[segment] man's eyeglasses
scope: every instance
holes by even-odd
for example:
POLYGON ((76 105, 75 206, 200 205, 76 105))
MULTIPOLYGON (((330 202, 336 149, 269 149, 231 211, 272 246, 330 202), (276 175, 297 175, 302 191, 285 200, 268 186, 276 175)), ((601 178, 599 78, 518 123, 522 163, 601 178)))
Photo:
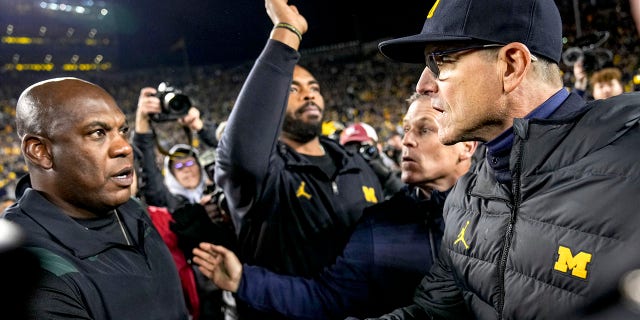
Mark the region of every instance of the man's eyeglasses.
POLYGON ((444 58, 454 53, 466 51, 481 50, 491 48, 501 47, 505 45, 499 44, 486 44, 482 45, 477 45, 469 46, 465 47, 433 52, 428 55, 426 61, 427 68, 431 71, 436 79, 438 79, 440 75, 440 66, 445 63, 444 58))
POLYGON ((181 162, 177 162, 173 164, 174 169, 179 170, 186 167, 190 167, 194 165, 195 165, 195 160, 187 160, 189 161, 181 162))

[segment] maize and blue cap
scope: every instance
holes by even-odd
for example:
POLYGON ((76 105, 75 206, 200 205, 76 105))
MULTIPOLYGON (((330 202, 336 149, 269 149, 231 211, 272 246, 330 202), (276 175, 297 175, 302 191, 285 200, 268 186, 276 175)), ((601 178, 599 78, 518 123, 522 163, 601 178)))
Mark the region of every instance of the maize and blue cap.
POLYGON ((384 41, 379 44, 379 49, 383 55, 392 60, 411 63, 425 63, 424 49, 427 44, 440 42, 461 41, 470 41, 503 44, 518 42, 525 44, 534 55, 544 57, 556 63, 560 61, 563 46, 562 39, 562 24, 559 10, 553 0, 436 0, 428 14, 421 32, 415 35, 384 41))

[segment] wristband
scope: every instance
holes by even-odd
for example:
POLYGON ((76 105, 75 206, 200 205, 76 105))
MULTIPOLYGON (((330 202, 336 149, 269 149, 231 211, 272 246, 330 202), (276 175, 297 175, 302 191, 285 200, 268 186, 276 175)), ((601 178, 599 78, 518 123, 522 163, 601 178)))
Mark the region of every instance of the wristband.
POLYGON ((274 27, 274 29, 279 28, 283 28, 288 30, 296 34, 296 35, 301 42, 302 38, 302 35, 300 31, 294 26, 290 24, 282 22, 277 24, 274 27))

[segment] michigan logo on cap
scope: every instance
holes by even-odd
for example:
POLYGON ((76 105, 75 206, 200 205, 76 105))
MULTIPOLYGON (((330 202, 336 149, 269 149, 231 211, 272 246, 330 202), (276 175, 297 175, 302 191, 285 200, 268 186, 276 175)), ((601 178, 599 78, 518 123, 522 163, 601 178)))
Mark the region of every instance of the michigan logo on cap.
POLYGON ((427 16, 427 19, 429 19, 433 17, 434 13, 436 10, 440 2, 440 0, 436 0, 434 4, 430 10, 427 16))

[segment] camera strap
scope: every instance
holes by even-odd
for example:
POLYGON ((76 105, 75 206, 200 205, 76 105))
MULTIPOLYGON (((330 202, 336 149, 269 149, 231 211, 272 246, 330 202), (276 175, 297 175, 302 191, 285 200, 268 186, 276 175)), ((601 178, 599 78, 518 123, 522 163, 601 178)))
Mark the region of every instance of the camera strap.
MULTIPOLYGON (((150 126, 154 137, 156 147, 161 154, 165 156, 169 155, 169 151, 163 147, 159 140, 154 126, 151 122, 150 126)), ((184 126, 183 125, 183 129, 185 134, 187 138, 187 145, 194 147, 192 143, 193 143, 193 136, 191 131, 188 127, 184 126)))

